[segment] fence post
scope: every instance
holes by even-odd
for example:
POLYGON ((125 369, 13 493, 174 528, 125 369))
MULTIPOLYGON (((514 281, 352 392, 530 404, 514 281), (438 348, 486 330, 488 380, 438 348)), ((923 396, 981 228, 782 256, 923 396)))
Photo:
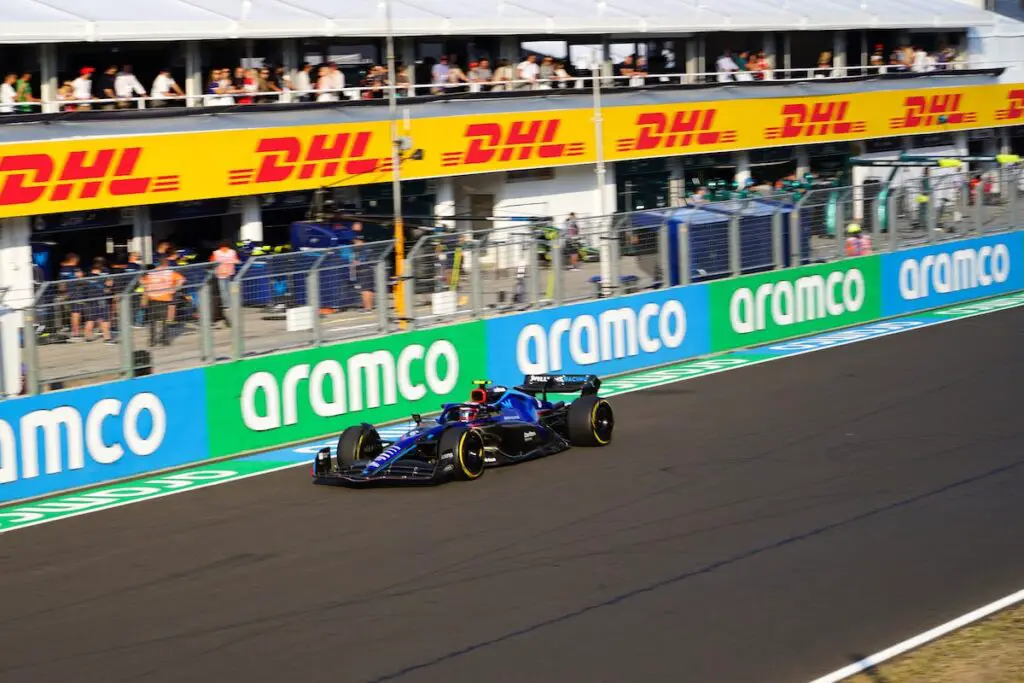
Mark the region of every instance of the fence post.
POLYGON ((897 199, 896 194, 890 186, 889 191, 886 197, 887 206, 885 214, 887 218, 889 233, 889 251, 894 252, 898 250, 897 199))
POLYGON ((472 312, 474 317, 479 317, 482 313, 482 276, 481 253, 481 244, 479 239, 474 236, 470 244, 472 264, 470 274, 470 293, 472 312))
POLYGON ((1021 167, 1015 167, 1010 174, 1008 189, 1010 200, 1010 220, 1011 228, 1015 229, 1020 227, 1019 206, 1019 200, 1021 176, 1022 171, 1021 167))
POLYGON ((687 221, 678 227, 678 258, 679 280, 679 285, 689 285, 691 281, 690 246, 690 223, 687 221))
POLYGON ((207 271, 199 288, 199 320, 200 324, 199 333, 200 352, 203 362, 214 362, 213 325, 214 316, 212 290, 215 274, 207 271))
POLYGON ((611 260, 609 267, 610 282, 607 283, 607 290, 602 292, 602 296, 612 296, 617 292, 621 282, 620 269, 620 260, 621 248, 620 250, 621 231, 615 223, 614 219, 610 220, 606 216, 606 237, 610 240, 608 253, 609 252, 611 260))
POLYGON ((402 290, 404 298, 404 305, 407 329, 414 329, 416 317, 414 308, 415 302, 415 295, 416 279, 414 267, 414 260, 406 257, 403 261, 403 285, 402 290))
POLYGON ((242 314, 243 295, 241 290, 241 286, 238 276, 230 282, 230 297, 231 301, 230 310, 232 328, 233 350, 233 359, 238 360, 244 356, 244 317, 242 314))
POLYGON ((984 208, 985 202, 984 183, 978 183, 975 199, 975 228, 978 235, 983 235, 985 231, 984 222, 984 208))
POLYGON ((771 225, 772 235, 773 260, 774 270, 780 270, 784 268, 784 250, 783 241, 782 222, 783 222, 781 209, 777 209, 773 212, 771 225))
POLYGON ((928 243, 933 244, 937 243, 938 210, 935 189, 930 184, 927 190, 926 221, 926 229, 928 232, 928 243))
POLYGON ((321 294, 320 269, 331 252, 326 250, 317 259, 312 266, 308 275, 306 284, 307 304, 311 310, 312 337, 314 346, 320 346, 323 342, 323 336, 320 316, 321 302, 320 292, 321 294))
POLYGON ((528 302, 531 307, 539 306, 540 301, 539 290, 539 261, 537 251, 538 247, 536 235, 532 232, 526 234, 525 239, 527 250, 527 274, 528 302))
POLYGON ((802 265, 801 214, 801 210, 798 205, 790 214, 789 236, 790 248, 790 267, 797 267, 802 265))
POLYGON ((24 351, 26 367, 26 390, 28 394, 33 396, 40 393, 40 378, 37 340, 36 335, 36 309, 42 294, 51 283, 44 282, 23 313, 23 323, 24 351))
POLYGON ((658 267, 660 271, 660 277, 661 287, 664 288, 671 286, 670 269, 670 245, 668 221, 667 215, 661 222, 658 233, 658 256, 659 258, 658 267))
POLYGON ((390 331, 388 321, 390 303, 388 282, 387 263, 385 258, 381 258, 375 265, 375 288, 377 293, 376 302, 378 325, 381 334, 386 334, 390 331))
POLYGON ((564 250, 563 235, 559 234, 552 243, 551 256, 551 264, 549 270, 549 285, 547 289, 546 296, 556 304, 561 304, 564 298, 562 272, 563 274, 564 250))
POLYGON ((731 275, 736 278, 741 274, 742 268, 742 263, 740 251, 741 248, 740 243, 739 215, 734 214, 730 216, 728 227, 728 236, 729 264, 731 275))

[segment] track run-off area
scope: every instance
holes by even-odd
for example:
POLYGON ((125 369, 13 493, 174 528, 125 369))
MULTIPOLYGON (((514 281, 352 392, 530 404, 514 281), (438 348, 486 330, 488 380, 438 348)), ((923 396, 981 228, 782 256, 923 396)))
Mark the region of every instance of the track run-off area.
POLYGON ((602 393, 615 397, 617 435, 608 449, 578 449, 514 468, 490 471, 480 481, 434 488, 352 491, 310 486, 308 464, 319 443, 266 453, 0 510, 0 537, 0 622, 5 639, 0 681, 152 681, 211 680, 282 681, 807 681, 1020 589, 1023 554, 1024 420, 1020 419, 1024 362, 1024 294, 984 301, 605 380, 602 393))

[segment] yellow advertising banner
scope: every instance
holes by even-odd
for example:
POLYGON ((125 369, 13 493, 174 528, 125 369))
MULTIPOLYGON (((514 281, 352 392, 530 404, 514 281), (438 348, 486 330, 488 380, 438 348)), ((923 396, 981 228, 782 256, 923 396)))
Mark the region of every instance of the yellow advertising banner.
MULTIPOLYGON (((136 136, 74 139, 0 145, 0 218, 314 189, 329 186, 361 185, 391 181, 392 169, 389 123, 375 122, 136 136)), ((714 101, 696 103, 606 107, 603 112, 603 146, 606 160, 611 161, 1008 126, 1024 124, 1024 86, 994 85, 865 92, 837 96, 714 101)), ((589 108, 411 119, 402 132, 423 155, 401 161, 401 178, 416 179, 592 163, 596 160, 595 124, 589 108)))

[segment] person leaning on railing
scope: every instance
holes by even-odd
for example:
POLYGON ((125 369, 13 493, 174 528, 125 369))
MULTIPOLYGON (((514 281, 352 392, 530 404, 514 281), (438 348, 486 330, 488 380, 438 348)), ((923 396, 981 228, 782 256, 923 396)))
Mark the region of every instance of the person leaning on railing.
POLYGON ((176 294, 185 282, 185 277, 170 267, 167 255, 162 255, 157 266, 142 278, 142 282, 144 290, 143 299, 143 306, 148 310, 150 326, 150 346, 156 346, 158 342, 164 346, 169 346, 170 342, 168 333, 169 319, 173 314, 171 310, 176 294), (158 326, 161 331, 158 336, 158 326))

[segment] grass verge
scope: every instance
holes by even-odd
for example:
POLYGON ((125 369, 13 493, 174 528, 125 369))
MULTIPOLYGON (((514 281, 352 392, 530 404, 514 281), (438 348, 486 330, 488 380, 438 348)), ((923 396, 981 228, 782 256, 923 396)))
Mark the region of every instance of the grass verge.
POLYGON ((882 664, 873 669, 846 679, 842 683, 1024 683, 1024 604, 1018 604, 882 664))

